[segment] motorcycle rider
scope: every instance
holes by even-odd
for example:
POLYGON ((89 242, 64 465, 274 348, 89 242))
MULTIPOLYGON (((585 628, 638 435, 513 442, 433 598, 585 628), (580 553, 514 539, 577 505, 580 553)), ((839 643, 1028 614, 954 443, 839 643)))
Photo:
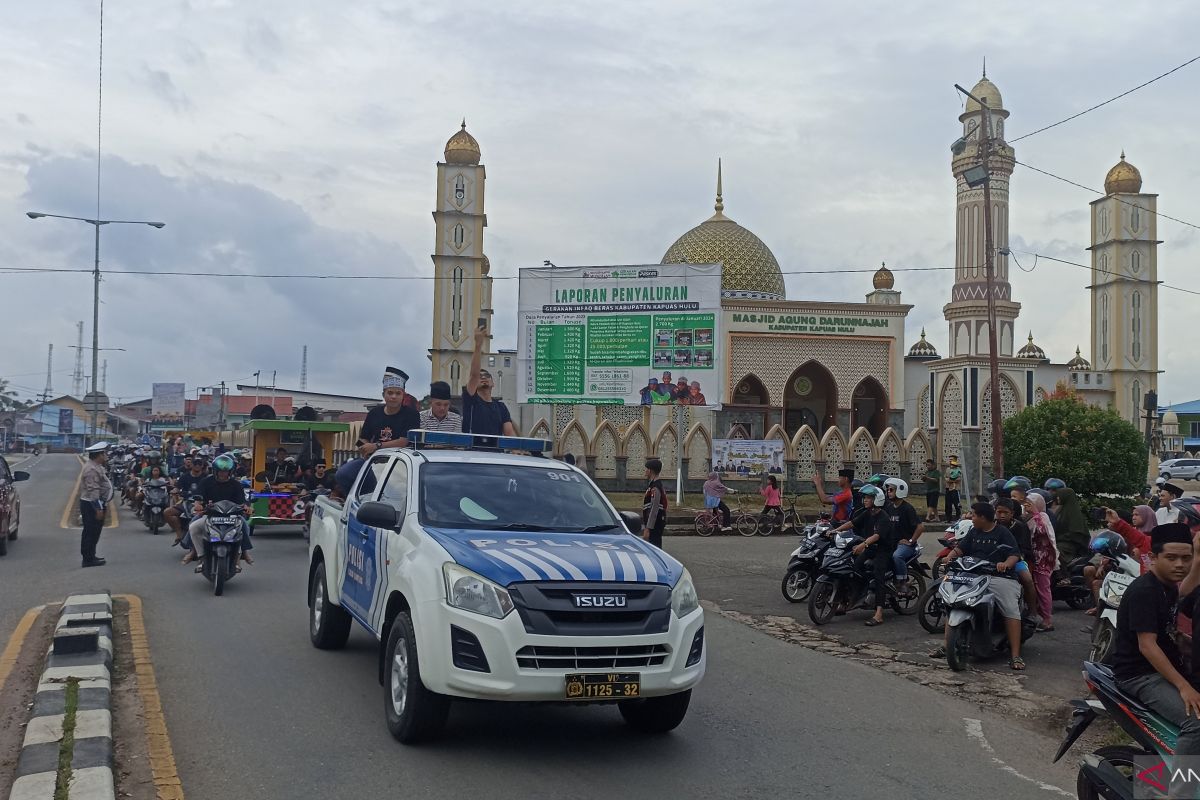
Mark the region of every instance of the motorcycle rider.
POLYGON ((875 486, 868 484, 862 488, 863 511, 855 517, 857 524, 850 522, 846 527, 853 525, 859 534, 865 536, 864 540, 853 548, 853 553, 858 559, 860 568, 868 558, 873 558, 875 609, 874 615, 864 623, 868 628, 883 624, 883 605, 886 594, 887 573, 896 547, 895 530, 892 524, 892 509, 883 492, 875 486))
MULTIPOLYGON (((970 508, 973 528, 964 536, 959 538, 948 559, 953 560, 965 555, 985 560, 994 556, 996 550, 1006 547, 1009 554, 1004 560, 996 563, 996 571, 1001 574, 988 577, 989 588, 996 600, 996 608, 1005 619, 1005 630, 1010 649, 1009 667, 1016 671, 1025 671, 1026 665, 1020 654, 1021 642, 1021 614, 1020 610, 1021 584, 1002 575, 1014 570, 1021 557, 1017 543, 1010 530, 996 522, 994 507, 990 503, 976 502, 970 508)), ((935 658, 945 658, 949 633, 949 618, 946 624, 946 640, 943 645, 929 655, 935 658)))
POLYGON ((1017 543, 1022 560, 1016 565, 1015 574, 1022 586, 1027 612, 1031 618, 1038 606, 1036 585, 1030 567, 1035 557, 1031 533, 1028 527, 1020 517, 1019 507, 1012 498, 1000 498, 994 503, 997 523, 1009 529, 1017 543))
POLYGON ((891 521, 897 542, 893 557, 893 563, 897 593, 901 596, 907 596, 911 590, 908 584, 908 561, 915 555, 917 541, 924 531, 924 523, 908 499, 909 489, 908 483, 899 478, 888 478, 883 484, 892 510, 891 521))
MULTIPOLYGON (((205 521, 204 512, 209 504, 225 500, 243 505, 247 517, 252 513, 247 501, 243 485, 232 477, 236 466, 232 456, 222 454, 213 460, 213 473, 201 480, 200 491, 201 500, 198 504, 196 516, 189 525, 188 533, 193 549, 182 563, 202 558, 207 544, 204 534, 205 521)), ((248 552, 253 546, 249 533, 249 525, 244 519, 241 546, 241 558, 252 565, 253 561, 248 552)))
MULTIPOLYGON (((172 546, 178 545, 185 541, 185 534, 180 520, 185 516, 186 505, 192 498, 200 495, 202 482, 206 475, 206 469, 202 459, 189 457, 188 462, 190 467, 187 473, 183 473, 176 479, 175 487, 180 497, 179 505, 173 505, 164 511, 164 518, 175 535, 172 546)), ((190 542, 185 542, 184 547, 190 551, 192 549, 190 542)))
MULTIPOLYGON (((1112 660, 1113 673, 1120 689, 1132 695, 1154 712, 1180 728, 1174 754, 1180 756, 1200 756, 1200 693, 1185 676, 1182 659, 1173 638, 1177 608, 1181 595, 1190 595, 1200 584, 1200 559, 1194 558, 1193 537, 1188 524, 1178 522, 1156 526, 1151 533, 1151 570, 1136 579, 1126 588, 1117 611, 1115 648, 1112 660)), ((1183 797, 1178 786, 1171 785, 1170 797, 1183 797)))

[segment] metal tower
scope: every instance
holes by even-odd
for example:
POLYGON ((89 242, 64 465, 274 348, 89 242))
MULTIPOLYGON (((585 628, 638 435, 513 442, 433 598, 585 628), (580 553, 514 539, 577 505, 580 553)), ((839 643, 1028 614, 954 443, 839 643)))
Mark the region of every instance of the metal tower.
POLYGON ((77 340, 76 355, 72 382, 72 396, 78 398, 82 398, 84 390, 83 355, 83 329, 84 325, 83 321, 78 321, 77 326, 78 336, 77 340))
POLYGON ((43 403, 48 402, 53 397, 52 378, 53 350, 53 345, 51 342, 48 346, 47 371, 45 388, 41 398, 43 403))
POLYGON ((107 394, 106 384, 107 382, 107 360, 105 359, 103 363, 101 374, 101 384, 100 391, 105 394, 107 394))
POLYGON ((300 374, 299 387, 301 391, 305 391, 307 388, 307 345, 304 345, 302 349, 302 361, 300 374))

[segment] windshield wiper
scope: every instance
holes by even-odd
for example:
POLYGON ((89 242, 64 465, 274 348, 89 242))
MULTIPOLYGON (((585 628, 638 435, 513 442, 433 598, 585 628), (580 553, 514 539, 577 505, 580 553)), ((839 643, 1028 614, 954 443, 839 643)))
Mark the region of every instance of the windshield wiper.
POLYGON ((574 531, 572 532, 585 533, 591 533, 624 528, 622 527, 624 526, 612 523, 607 524, 601 524, 589 526, 574 531))
POLYGON ((547 531, 553 529, 547 526, 529 523, 518 523, 514 522, 496 526, 491 526, 487 529, 494 530, 511 530, 534 531, 547 531))

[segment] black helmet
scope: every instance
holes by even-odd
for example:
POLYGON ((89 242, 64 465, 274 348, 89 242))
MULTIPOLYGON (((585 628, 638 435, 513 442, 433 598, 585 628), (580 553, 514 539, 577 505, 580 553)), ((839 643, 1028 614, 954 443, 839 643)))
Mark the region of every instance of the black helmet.
POLYGON ((1123 536, 1111 531, 1104 531, 1093 538, 1089 545, 1090 552, 1114 559, 1127 553, 1128 548, 1123 536))
POLYGON ((1055 491, 1066 488, 1066 483, 1061 479, 1052 477, 1046 480, 1043 486, 1043 488, 1049 491, 1055 491))
POLYGON ((867 479, 867 483, 878 488, 882 489, 888 477, 887 475, 881 473, 877 473, 872 475, 867 479))
POLYGON ((1027 491, 1027 495, 1033 495, 1035 494, 1043 498, 1043 499, 1048 505, 1052 498, 1051 493, 1045 489, 1033 488, 1027 491))
POLYGON ((1170 507, 1178 512, 1178 521, 1186 524, 1190 526, 1195 526, 1200 525, 1200 510, 1197 506, 1200 502, 1200 498, 1190 497, 1175 499, 1170 503, 1170 507))
POLYGON ((1001 497, 1008 497, 1008 491, 1006 487, 1006 481, 1003 479, 995 479, 987 485, 987 490, 992 494, 1001 497))
POLYGON ((1011 491, 1011 490, 1018 489, 1026 493, 1032 488, 1032 483, 1027 477, 1018 475, 1010 478, 1004 485, 1004 489, 1011 491))
POLYGON ((851 482, 851 489, 856 492, 860 490, 864 486, 864 482, 859 479, 853 479, 851 482))

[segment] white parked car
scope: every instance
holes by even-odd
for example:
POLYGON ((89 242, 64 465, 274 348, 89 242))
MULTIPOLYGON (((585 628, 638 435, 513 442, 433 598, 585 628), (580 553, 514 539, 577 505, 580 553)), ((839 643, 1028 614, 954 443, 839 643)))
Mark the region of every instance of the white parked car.
POLYGON ((1176 458, 1161 462, 1159 468, 1159 476, 1171 480, 1176 479, 1187 480, 1200 480, 1200 459, 1192 458, 1176 458))
POLYGON ((452 698, 563 703, 615 703, 628 724, 643 731, 666 732, 683 722, 693 689, 705 672, 704 617, 692 579, 679 561, 630 532, 641 523, 622 517, 582 470, 540 455, 514 454, 512 450, 548 452, 549 441, 413 431, 411 447, 377 451, 363 467, 345 504, 321 496, 316 501, 311 525, 309 583, 310 635, 315 647, 332 650, 345 645, 354 619, 379 641, 379 678, 384 688, 386 724, 394 737, 407 744, 434 736, 442 727, 452 698))

